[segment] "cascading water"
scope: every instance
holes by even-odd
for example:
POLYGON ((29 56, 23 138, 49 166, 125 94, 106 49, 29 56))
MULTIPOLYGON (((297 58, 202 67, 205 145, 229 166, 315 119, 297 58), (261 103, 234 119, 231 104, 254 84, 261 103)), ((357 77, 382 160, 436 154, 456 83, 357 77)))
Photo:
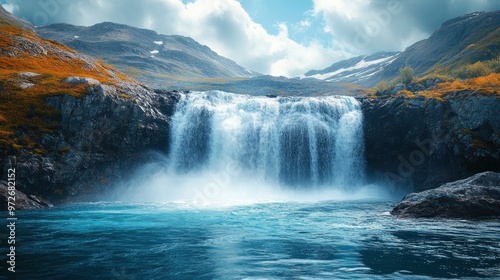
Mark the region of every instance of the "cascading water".
POLYGON ((297 97, 280 97, 274 98, 239 95, 216 91, 194 92, 182 96, 172 120, 171 143, 169 162, 170 173, 217 172, 230 163, 254 180, 264 181, 268 183, 298 187, 323 186, 335 186, 339 188, 351 188, 362 183, 364 171, 362 125, 363 116, 358 101, 352 97, 342 96, 314 97, 301 98, 297 97))

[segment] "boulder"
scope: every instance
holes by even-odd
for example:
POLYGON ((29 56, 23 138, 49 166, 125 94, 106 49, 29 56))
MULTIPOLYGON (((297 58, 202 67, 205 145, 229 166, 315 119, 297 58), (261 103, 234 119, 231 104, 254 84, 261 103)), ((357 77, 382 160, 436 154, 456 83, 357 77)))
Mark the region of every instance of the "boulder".
POLYGON ((69 77, 64 80, 66 83, 75 84, 95 85, 97 85, 101 83, 97 80, 93 78, 88 78, 72 76, 70 77, 69 77))
POLYGON ((437 188, 417 193, 412 193, 404 197, 402 201, 395 206, 391 214, 398 217, 427 218, 437 217, 442 218, 472 219, 493 218, 500 218, 500 173, 490 172, 483 172, 465 179, 445 184, 437 188))
MULTIPOLYGON (((36 209, 54 207, 51 203, 40 197, 33 195, 28 196, 19 190, 15 189, 15 201, 9 200, 14 203, 14 210, 36 209)), ((8 186, 8 182, 4 181, 0 181, 0 210, 8 210, 9 195, 8 186)))
POLYGON ((32 72, 23 72, 18 74, 22 77, 33 77, 40 76, 40 74, 32 72))
POLYGON ((395 86, 391 92, 391 94, 395 94, 402 90, 406 90, 407 89, 406 85, 402 84, 399 84, 395 86))
POLYGON ((35 85, 35 84, 27 82, 21 82, 20 85, 20 87, 24 89, 31 88, 35 85))

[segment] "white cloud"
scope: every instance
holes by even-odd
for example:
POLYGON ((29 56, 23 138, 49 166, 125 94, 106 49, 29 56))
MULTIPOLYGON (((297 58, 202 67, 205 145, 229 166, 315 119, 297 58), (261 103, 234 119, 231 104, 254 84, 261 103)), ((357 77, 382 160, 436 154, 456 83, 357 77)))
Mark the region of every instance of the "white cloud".
POLYGON ((311 24, 311 22, 307 19, 303 19, 305 20, 300 21, 300 26, 304 27, 305 28, 309 27, 311 24))
POLYGON ((411 32, 411 25, 407 20, 402 20, 401 15, 409 8, 399 1, 377 1, 361 0, 339 1, 314 0, 314 11, 316 16, 322 16, 325 24, 325 32, 329 33, 334 36, 335 40, 334 44, 342 48, 348 48, 357 53, 362 53, 385 50, 400 50, 407 46, 403 42, 411 41, 412 42, 425 38, 426 34, 411 32), (408 30, 401 30, 407 26, 410 32, 403 32, 408 30), (424 36, 421 38, 413 37, 416 35, 424 36))
POLYGON ((345 57, 342 53, 334 52, 325 48, 320 47, 315 44, 306 45, 297 43, 289 38, 287 23, 278 23, 278 35, 271 35, 259 24, 255 23, 237 1, 229 0, 214 1, 210 0, 199 0, 186 5, 182 15, 184 24, 178 25, 176 31, 180 34, 187 34, 200 42, 209 46, 222 55, 233 59, 245 67, 267 74, 288 76, 288 77, 300 75, 311 69, 326 67, 331 61, 345 57))
MULTIPOLYGON (((340 59, 346 58, 345 52, 334 51, 326 48, 317 43, 305 43, 301 44, 289 38, 287 23, 278 24, 279 34, 271 35, 259 24, 254 22, 237 0, 198 0, 184 4, 181 0, 145 0, 141 1, 127 0, 120 1, 102 0, 74 0, 67 4, 59 4, 44 13, 48 15, 46 23, 63 22, 79 25, 91 25, 105 21, 111 21, 154 30, 163 34, 177 34, 191 37, 199 42, 208 46, 219 54, 234 60, 239 64, 245 67, 265 74, 280 75, 291 77, 300 75, 311 69, 323 68, 340 59)), ((38 12, 38 20, 44 20, 40 15, 40 11, 45 12, 38 2, 22 0, 8 0, 16 7, 14 11, 29 20, 35 21, 34 14, 38 12)), ((55 2, 61 0, 48 0, 55 2)))
POLYGON ((6 4, 2 5, 4 9, 11 13, 13 12, 14 8, 14 6, 10 4, 6 4))

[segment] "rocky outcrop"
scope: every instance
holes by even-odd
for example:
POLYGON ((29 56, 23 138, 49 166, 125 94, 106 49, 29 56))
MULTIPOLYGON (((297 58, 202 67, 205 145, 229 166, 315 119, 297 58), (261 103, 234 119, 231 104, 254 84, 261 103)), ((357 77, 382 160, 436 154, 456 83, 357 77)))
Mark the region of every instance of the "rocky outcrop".
POLYGON ((400 217, 404 217, 427 218, 432 217, 469 219, 488 218, 500 218, 500 173, 488 172, 484 172, 465 179, 450 183, 445 184, 435 189, 425 191, 418 193, 413 193, 408 195, 398 204, 394 208, 390 214, 400 217))
MULTIPOLYGON (((47 148, 47 152, 37 153, 24 148, 19 155, 0 159, 0 165, 5 169, 16 168, 17 189, 28 194, 51 198, 56 200, 81 195, 102 193, 114 182, 123 178, 136 166, 140 165, 154 157, 156 152, 164 153, 168 152, 169 130, 169 121, 179 94, 173 92, 155 91, 140 85, 124 82, 118 85, 110 85, 100 84, 88 87, 88 95, 81 98, 64 95, 47 97, 45 102, 60 112, 59 125, 59 133, 42 134, 40 144, 47 148)), ((8 173, 3 172, 2 176, 8 173)))
POLYGON ((72 77, 69 77, 64 80, 66 83, 75 84, 96 85, 101 83, 95 79, 91 78, 87 78, 71 76, 72 77))
POLYGON ((11 206, 13 206, 15 210, 35 209, 44 208, 49 208, 54 206, 51 203, 41 198, 34 195, 28 196, 22 192, 18 190, 14 190, 15 196, 10 196, 8 188, 8 183, 5 181, 0 181, 0 209, 8 209, 9 203, 7 202, 12 202, 11 206), (10 198, 8 197, 13 197, 16 199, 10 198))
POLYGON ((500 110, 500 99, 494 95, 484 95, 478 92, 462 91, 448 95, 442 100, 422 97, 390 96, 363 100, 365 149, 369 176, 380 183, 397 189, 414 190, 418 191, 437 187, 441 184, 466 177, 476 173, 490 170, 500 172, 500 115, 496 113, 500 110))

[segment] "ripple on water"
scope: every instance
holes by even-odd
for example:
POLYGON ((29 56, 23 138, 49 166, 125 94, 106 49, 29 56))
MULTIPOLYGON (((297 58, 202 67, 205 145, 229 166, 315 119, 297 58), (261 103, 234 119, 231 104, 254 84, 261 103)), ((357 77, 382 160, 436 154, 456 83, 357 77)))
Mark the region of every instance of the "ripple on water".
POLYGON ((17 230, 19 260, 16 266, 19 276, 28 279, 143 279, 188 279, 197 278, 220 279, 267 279, 271 278, 288 279, 421 279, 469 277, 493 277, 499 275, 500 245, 500 223, 496 221, 460 221, 396 219, 384 214, 392 203, 361 201, 332 201, 312 203, 263 203, 244 205, 197 207, 181 202, 161 204, 97 203, 77 204, 41 211, 26 211, 19 214, 19 226, 17 230))

